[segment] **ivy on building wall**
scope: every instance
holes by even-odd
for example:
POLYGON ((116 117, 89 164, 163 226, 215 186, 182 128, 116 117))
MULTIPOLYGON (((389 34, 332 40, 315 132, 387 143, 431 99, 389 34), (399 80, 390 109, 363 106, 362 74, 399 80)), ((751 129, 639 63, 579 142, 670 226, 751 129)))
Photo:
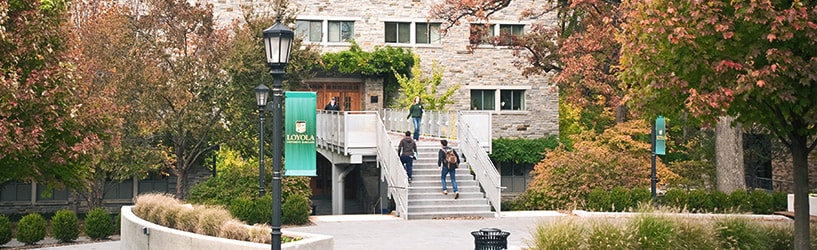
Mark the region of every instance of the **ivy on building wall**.
POLYGON ((398 84, 393 72, 405 75, 409 74, 411 68, 415 63, 411 50, 407 49, 388 46, 381 47, 377 46, 370 52, 365 51, 355 42, 351 40, 351 47, 347 50, 334 53, 326 53, 322 56, 323 70, 345 74, 360 74, 364 76, 375 77, 383 77, 384 89, 384 93, 387 103, 391 101, 397 92, 398 84))
POLYGON ((549 136, 551 137, 532 139, 517 139, 499 138, 493 140, 491 159, 496 162, 510 162, 518 164, 535 164, 541 161, 544 157, 544 152, 549 149, 553 149, 559 146, 559 140, 557 136, 549 136))

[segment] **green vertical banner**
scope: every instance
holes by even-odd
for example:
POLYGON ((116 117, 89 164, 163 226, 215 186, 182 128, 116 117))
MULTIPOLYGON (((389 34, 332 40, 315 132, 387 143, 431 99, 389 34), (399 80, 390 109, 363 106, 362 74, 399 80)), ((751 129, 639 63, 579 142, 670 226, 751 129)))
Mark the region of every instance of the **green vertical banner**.
POLYGON ((285 92, 285 137, 285 176, 316 176, 316 92, 285 92))
POLYGON ((665 155, 666 139, 666 131, 665 118, 662 116, 657 116, 655 123, 655 136, 656 134, 655 141, 655 150, 654 154, 659 155, 665 155))

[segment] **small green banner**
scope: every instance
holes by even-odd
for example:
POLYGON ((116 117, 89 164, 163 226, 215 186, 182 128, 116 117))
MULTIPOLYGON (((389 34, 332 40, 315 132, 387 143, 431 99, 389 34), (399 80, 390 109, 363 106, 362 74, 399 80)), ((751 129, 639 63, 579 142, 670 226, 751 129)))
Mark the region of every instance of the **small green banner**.
POLYGON ((665 118, 662 116, 657 116, 655 123, 655 150, 654 154, 659 155, 665 155, 666 139, 665 118))
POLYGON ((285 136, 284 140, 285 144, 285 176, 316 176, 316 92, 285 92, 285 105, 286 109, 285 122, 285 136))

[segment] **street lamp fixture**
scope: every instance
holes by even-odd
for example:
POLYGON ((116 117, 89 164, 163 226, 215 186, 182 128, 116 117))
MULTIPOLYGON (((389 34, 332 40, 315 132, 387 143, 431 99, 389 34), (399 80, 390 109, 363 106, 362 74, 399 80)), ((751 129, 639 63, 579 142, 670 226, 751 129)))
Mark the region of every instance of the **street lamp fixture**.
POLYGON ((260 84, 254 89, 259 113, 260 126, 259 124, 259 197, 263 197, 265 193, 265 187, 264 182, 265 177, 264 165, 265 167, 264 158, 264 127, 264 111, 267 101, 268 94, 270 89, 263 84, 260 84))
POLYGON ((280 13, 275 24, 263 31, 263 35, 266 57, 266 61, 273 79, 273 86, 272 90, 273 98, 273 127, 272 136, 273 158, 272 209, 271 228, 272 250, 281 250, 281 225, 282 165, 283 131, 282 127, 283 123, 282 116, 283 86, 282 82, 287 64, 290 58, 290 53, 292 41, 294 37, 294 32, 281 23, 280 13))

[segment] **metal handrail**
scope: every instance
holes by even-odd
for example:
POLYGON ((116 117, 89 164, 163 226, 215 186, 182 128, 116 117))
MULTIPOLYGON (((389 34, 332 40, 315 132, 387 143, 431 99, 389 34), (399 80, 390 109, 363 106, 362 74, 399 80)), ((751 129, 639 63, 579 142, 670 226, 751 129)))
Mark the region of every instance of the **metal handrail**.
POLYGON ((465 155, 465 158, 475 175, 476 179, 484 191, 490 203, 494 208, 496 213, 496 217, 501 217, 501 191, 506 188, 501 186, 501 180, 500 175, 493 163, 484 149, 480 145, 478 138, 473 133, 471 128, 466 119, 463 119, 463 112, 459 111, 457 113, 458 118, 457 127, 459 138, 458 142, 461 153, 465 155))
POLYGON ((408 203, 408 177, 398 156, 394 145, 383 122, 378 118, 377 139, 377 147, 378 167, 381 167, 381 181, 385 181, 388 186, 388 196, 394 200, 398 214, 402 219, 407 219, 408 203))

